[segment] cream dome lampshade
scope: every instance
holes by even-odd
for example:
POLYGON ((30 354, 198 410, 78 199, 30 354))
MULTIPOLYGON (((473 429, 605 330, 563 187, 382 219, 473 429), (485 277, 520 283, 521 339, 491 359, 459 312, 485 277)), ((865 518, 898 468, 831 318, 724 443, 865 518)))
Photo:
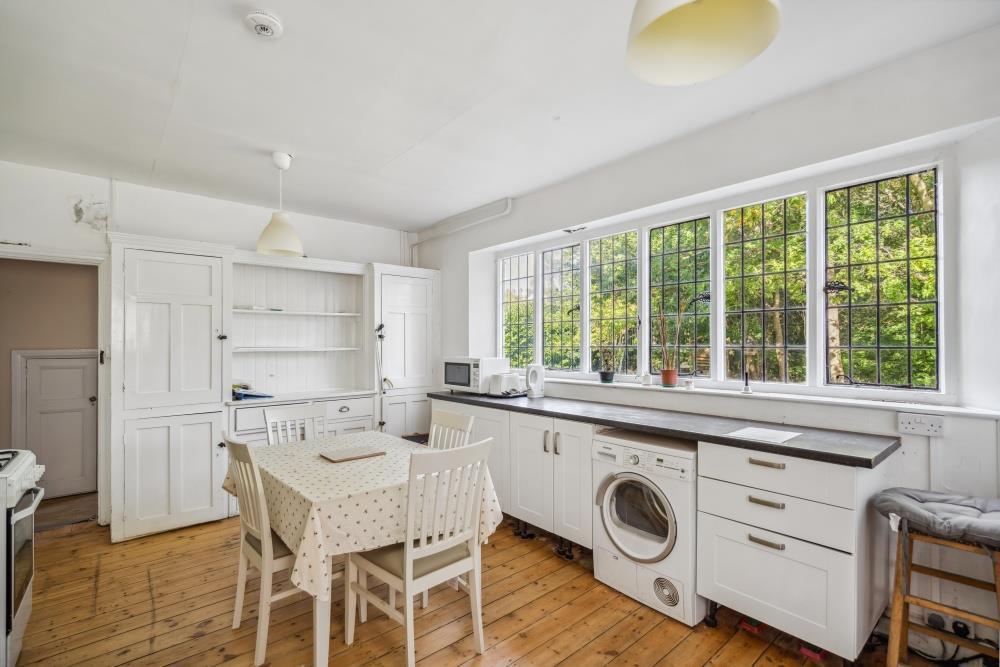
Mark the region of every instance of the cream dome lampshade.
POLYGON ((780 0, 638 0, 633 12, 628 39, 627 60, 632 73, 646 82, 663 86, 689 85, 713 79, 747 64, 766 49, 776 36, 781 24, 780 0))
POLYGON ((264 254, 301 257, 305 254, 301 241, 290 221, 288 214, 283 211, 283 188, 282 175, 291 165, 292 155, 275 151, 272 155, 273 162, 279 171, 279 203, 278 210, 273 212, 270 221, 261 233, 257 243, 257 252, 264 254))

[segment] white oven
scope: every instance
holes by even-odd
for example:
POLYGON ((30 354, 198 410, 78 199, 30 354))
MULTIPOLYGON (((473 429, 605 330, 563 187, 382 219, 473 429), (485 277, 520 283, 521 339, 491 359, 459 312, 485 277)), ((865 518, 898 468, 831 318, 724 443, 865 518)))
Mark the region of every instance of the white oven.
POLYGON ((498 374, 510 371, 510 361, 506 358, 497 358, 447 357, 444 361, 444 388, 456 391, 480 394, 488 394, 491 376, 498 374))

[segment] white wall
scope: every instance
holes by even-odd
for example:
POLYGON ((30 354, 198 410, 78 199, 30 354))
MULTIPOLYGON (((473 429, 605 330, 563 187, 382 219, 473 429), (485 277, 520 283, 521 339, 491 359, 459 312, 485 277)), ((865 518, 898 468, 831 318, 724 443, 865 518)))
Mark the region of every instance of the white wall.
POLYGON ((489 260, 486 254, 471 258, 469 253, 569 227, 583 225, 776 174, 780 174, 1000 116, 1000 90, 995 63, 1000 62, 1000 28, 992 28, 763 108, 515 199, 510 215, 478 226, 425 241, 419 247, 419 265, 442 270, 444 322, 443 353, 459 355, 483 350, 483 330, 492 331, 495 314, 493 300, 469 291, 469 285, 483 282, 469 271, 489 271, 478 264, 489 260))
MULTIPOLYGON (((102 252, 107 249, 104 234, 86 223, 74 221, 74 204, 79 200, 106 203, 112 196, 111 180, 0 161, 0 241, 25 242, 40 247, 102 252)), ((270 219, 271 209, 117 181, 111 215, 111 231, 234 245, 238 248, 253 250, 260 232, 270 219)), ((314 257, 361 262, 404 263, 405 235, 396 230, 302 214, 293 213, 292 220, 301 237, 307 254, 314 257)))

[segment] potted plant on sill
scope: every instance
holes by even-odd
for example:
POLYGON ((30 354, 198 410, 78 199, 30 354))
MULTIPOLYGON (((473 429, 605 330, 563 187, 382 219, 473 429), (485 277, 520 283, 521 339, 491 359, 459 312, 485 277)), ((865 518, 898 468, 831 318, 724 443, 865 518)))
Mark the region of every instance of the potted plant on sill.
POLYGON ((616 362, 616 349, 624 344, 627 332, 623 330, 610 341, 604 342, 599 348, 599 355, 601 366, 598 372, 601 383, 611 383, 614 381, 616 362))
POLYGON ((708 303, 710 299, 710 291, 703 291, 687 302, 682 302, 674 316, 674 336, 672 345, 667 342, 668 334, 666 314, 662 310, 658 313, 659 333, 659 340, 661 351, 662 365, 661 372, 661 385, 667 387, 676 387, 678 383, 679 342, 682 318, 688 307, 696 303, 708 303))

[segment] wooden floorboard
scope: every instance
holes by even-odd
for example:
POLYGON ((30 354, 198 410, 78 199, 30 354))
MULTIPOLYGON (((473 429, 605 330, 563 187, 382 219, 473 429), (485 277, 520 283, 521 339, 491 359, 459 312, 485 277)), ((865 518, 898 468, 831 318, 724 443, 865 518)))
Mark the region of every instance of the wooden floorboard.
MULTIPOLYGON (((253 665, 259 580, 251 573, 241 628, 232 630, 239 520, 230 519, 112 545, 107 530, 92 523, 68 525, 38 534, 34 607, 19 665, 253 665)), ((686 627, 594 580, 587 561, 566 561, 555 555, 547 539, 521 540, 505 524, 483 549, 483 611, 486 651, 481 657, 474 648, 468 596, 443 585, 432 591, 428 609, 415 609, 416 660, 429 667, 466 665, 579 666, 647 667, 653 665, 801 667, 807 663, 796 640, 765 627, 756 635, 739 628, 740 617, 727 610, 720 611, 718 628, 686 627)), ((372 607, 368 622, 358 626, 353 646, 343 644, 343 588, 336 585, 332 609, 330 651, 331 665, 404 665, 403 629, 372 607)), ((274 604, 268 642, 268 664, 277 666, 310 664, 312 652, 312 601, 302 593, 274 604)), ((864 665, 884 665, 884 652, 872 652, 861 658, 864 665)), ((277 576, 277 586, 290 586, 286 574, 277 576)), ((839 659, 827 657, 823 665, 839 665, 839 659)))

